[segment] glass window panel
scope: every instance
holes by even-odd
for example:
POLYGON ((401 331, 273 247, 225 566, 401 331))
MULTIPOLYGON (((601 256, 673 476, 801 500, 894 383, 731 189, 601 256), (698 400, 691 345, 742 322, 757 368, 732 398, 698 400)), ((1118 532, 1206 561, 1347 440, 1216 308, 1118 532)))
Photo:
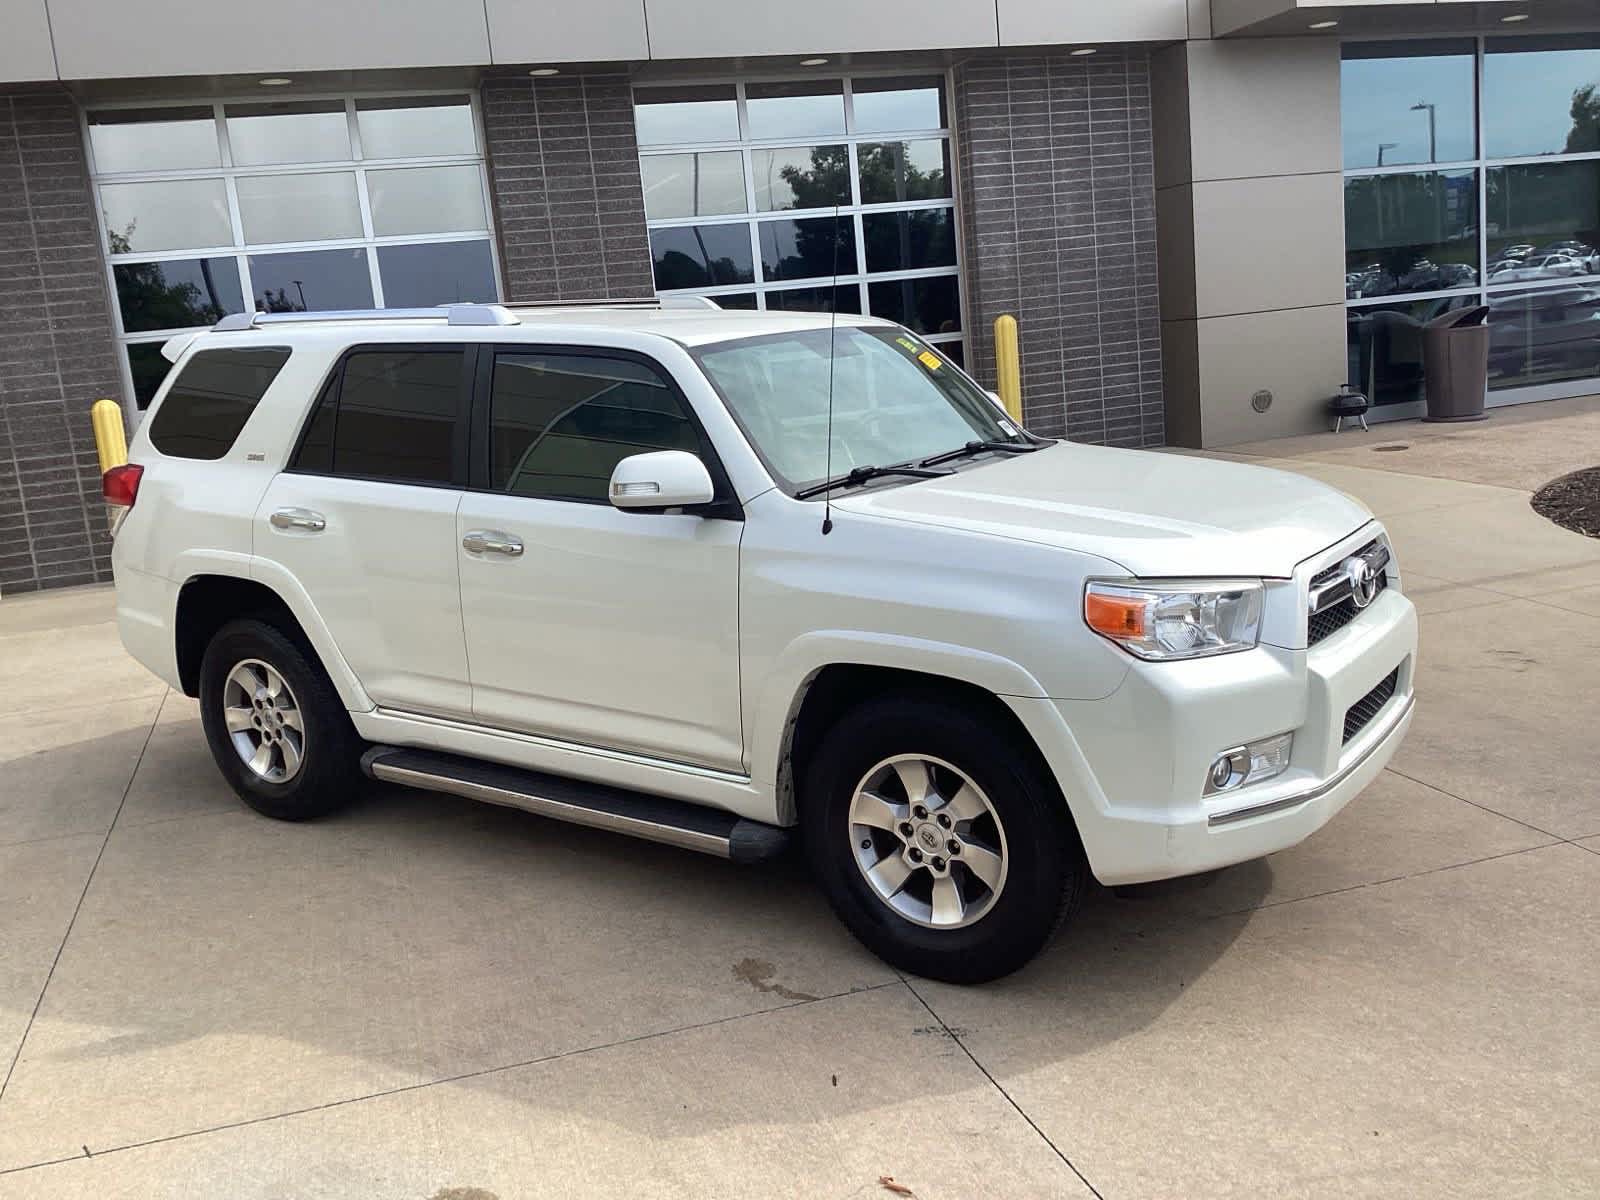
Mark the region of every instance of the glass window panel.
POLYGON ((291 355, 289 349, 274 347, 199 351, 188 359, 152 420, 149 440, 164 455, 214 461, 226 456, 265 392, 291 355))
POLYGON ((791 280, 856 273, 854 226, 852 219, 847 216, 768 221, 759 224, 759 237, 764 278, 768 281, 791 280))
POLYGON ((843 145, 751 150, 751 160, 757 211, 830 207, 850 204, 848 149, 843 145))
POLYGON ((374 236, 476 231, 487 227, 480 168, 475 164, 368 171, 367 180, 374 236))
POLYGON ((1478 265, 1476 172, 1469 170, 1357 177, 1345 179, 1346 273, 1347 299, 1475 285, 1478 265))
POLYGON ((1344 164, 1347 169, 1402 164, 1463 161, 1475 158, 1474 101, 1475 48, 1470 41, 1451 40, 1345 45, 1341 73, 1341 105, 1344 164))
POLYGON ((1489 389, 1494 390, 1571 380, 1600 378, 1600 285, 1591 284, 1490 295, 1489 389))
POLYGON ((102 184, 99 191, 110 253, 117 254, 232 245, 233 237, 224 182, 219 179, 204 179, 102 184))
POLYGON ((748 84, 746 90, 748 135, 751 139, 812 138, 843 134, 845 129, 842 80, 820 80, 789 83, 748 84))
POLYGON ((947 198, 952 195, 948 143, 944 138, 900 142, 860 143, 857 149, 862 204, 869 204, 947 198))
POLYGON ((389 307, 422 307, 461 302, 496 302, 498 297, 490 248, 488 241, 469 241, 385 246, 376 248, 385 304, 389 307))
POLYGON ((952 361, 958 366, 965 367, 964 352, 964 344, 960 339, 936 342, 932 344, 936 352, 943 355, 952 361))
POLYGON ((893 281, 876 282, 869 285, 869 303, 871 314, 893 320, 919 333, 932 334, 960 332, 959 288, 957 278, 951 275, 893 281))
POLYGON ((748 224, 740 223, 652 229, 650 233, 655 285, 660 290, 750 283, 755 280, 748 224))
POLYGON ((1490 167, 1486 179, 1489 266, 1487 282, 1494 284, 1600 273, 1600 159, 1490 167))
POLYGON ((852 80, 852 97, 855 132, 864 133, 941 129, 947 125, 942 84, 937 77, 913 78, 857 78, 852 80))
POLYGON ((644 155, 640 160, 643 191, 647 218, 651 220, 738 213, 747 211, 742 153, 735 151, 644 155))
POLYGON ((956 265, 955 242, 951 208, 909 211, 869 213, 862 216, 866 253, 866 267, 869 272, 905 270, 956 265))
POLYGON ((356 103, 358 129, 364 159, 476 154, 477 149, 471 107, 467 97, 410 97, 390 99, 359 99, 356 103))
POLYGON ((457 424, 461 414, 463 359, 461 351, 384 350, 355 352, 345 359, 333 432, 332 472, 339 475, 440 484, 453 484, 453 451, 457 424))
POLYGON ((730 295, 717 295, 712 298, 719 308, 726 310, 754 310, 758 307, 756 294, 752 293, 741 293, 730 295))
POLYGON ((1484 66, 1484 125, 1485 155, 1491 158, 1600 151, 1600 35, 1568 35, 1556 37, 1507 40, 1491 39, 1487 42, 1484 66))
POLYGON ((212 325, 225 314, 245 311, 236 258, 218 257, 131 264, 116 263, 113 268, 115 286, 124 332, 129 333, 212 325))
POLYGON ((126 348, 136 407, 142 411, 147 409, 170 369, 172 365, 161 353, 162 341, 129 344, 126 348))
POLYGON ((291 464, 290 470, 314 473, 331 473, 333 469, 333 442, 337 421, 338 377, 336 373, 328 378, 317 400, 317 406, 306 428, 291 464))
POLYGON ((767 309, 775 311, 808 312, 837 312, 851 314, 861 314, 860 291, 858 285, 851 284, 834 287, 817 287, 768 291, 765 296, 767 309))
POLYGON ((228 105, 225 109, 228 138, 234 164, 241 166, 343 160, 352 158, 345 107, 342 101, 307 101, 267 104, 228 105))
POLYGON ((594 356, 504 354, 496 356, 491 394, 490 427, 492 484, 495 490, 523 496, 605 502, 611 473, 618 462, 630 455, 668 449, 702 453, 701 443, 693 422, 665 380, 654 370, 638 362, 594 356))
POLYGON ((740 137, 735 89, 730 85, 666 88, 640 88, 634 92, 636 134, 638 143, 642 146, 704 142, 737 141, 740 137))
POLYGON ((346 172, 239 177, 236 186, 245 239, 249 245, 362 237, 363 229, 354 173, 346 172))
POLYGON ((1452 310, 1479 303, 1477 294, 1356 307, 1347 309, 1347 367, 1349 383, 1379 406, 1418 402, 1424 399, 1423 384, 1422 327, 1425 323, 1452 310))
POLYGON ((97 174, 218 167, 220 159, 214 111, 208 106, 120 110, 91 112, 88 117, 89 138, 97 174))
POLYGON ((373 298, 366 250, 359 248, 350 248, 257 255, 249 256, 249 266, 257 311, 288 312, 372 308, 373 298))

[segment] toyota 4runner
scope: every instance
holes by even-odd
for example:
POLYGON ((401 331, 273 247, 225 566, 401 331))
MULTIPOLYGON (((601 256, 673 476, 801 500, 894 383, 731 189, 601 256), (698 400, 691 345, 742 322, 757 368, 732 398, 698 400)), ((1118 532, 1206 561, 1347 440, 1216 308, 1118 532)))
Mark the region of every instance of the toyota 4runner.
POLYGON ((1291 847, 1324 824, 1383 768, 1411 720, 1417 625, 1383 529, 1362 506, 1331 488, 1287 473, 1184 455, 1077 445, 1030 435, 943 353, 897 325, 871 318, 632 305, 541 309, 464 304, 435 310, 237 316, 166 344, 174 367, 133 440, 129 464, 107 472, 120 633, 131 654, 198 702, 216 764, 247 805, 277 819, 315 818, 352 799, 365 777, 465 796, 748 862, 772 857, 796 834, 834 909, 858 939, 898 968, 951 981, 987 981, 1027 962, 1072 909, 1090 875, 1116 885, 1201 872, 1291 847))

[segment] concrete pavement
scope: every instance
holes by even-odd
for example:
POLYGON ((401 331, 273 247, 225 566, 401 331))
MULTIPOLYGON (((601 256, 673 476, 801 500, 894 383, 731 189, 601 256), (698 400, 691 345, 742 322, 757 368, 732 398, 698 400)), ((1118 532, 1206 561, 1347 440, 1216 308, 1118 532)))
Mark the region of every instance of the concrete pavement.
POLYGON ((403 1200, 504 1200, 526 1196, 887 1196, 877 1179, 891 1175, 923 1197, 1073 1196, 1591 1195, 1600 1176, 1600 801, 1592 712, 1600 661, 1600 542, 1557 529, 1528 509, 1526 492, 1549 476, 1600 460, 1600 401, 1501 413, 1473 431, 1417 425, 1237 448, 1231 454, 1323 479, 1365 499, 1388 524, 1424 626, 1416 723, 1390 770, 1322 833, 1290 852, 1203 878, 1092 895, 1078 921, 1030 968, 996 985, 966 989, 901 978, 851 942, 797 866, 752 870, 441 796, 389 791, 335 819, 298 827, 259 819, 236 803, 209 762, 192 700, 169 693, 119 651, 104 590, 4 600, 0 614, 0 1197, 394 1197, 403 1200))

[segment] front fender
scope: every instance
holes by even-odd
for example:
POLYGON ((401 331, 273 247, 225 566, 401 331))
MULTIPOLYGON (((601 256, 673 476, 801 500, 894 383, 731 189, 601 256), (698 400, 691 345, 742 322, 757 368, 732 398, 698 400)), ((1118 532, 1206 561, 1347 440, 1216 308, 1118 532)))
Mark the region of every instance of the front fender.
POLYGON ((963 646, 911 637, 846 630, 817 630, 801 635, 789 643, 774 663, 757 698, 750 729, 750 758, 753 782, 775 796, 788 728, 795 718, 811 680, 826 666, 845 665, 889 668, 940 676, 979 687, 997 696, 1044 698, 1046 694, 1038 680, 1022 665, 995 654, 963 646))

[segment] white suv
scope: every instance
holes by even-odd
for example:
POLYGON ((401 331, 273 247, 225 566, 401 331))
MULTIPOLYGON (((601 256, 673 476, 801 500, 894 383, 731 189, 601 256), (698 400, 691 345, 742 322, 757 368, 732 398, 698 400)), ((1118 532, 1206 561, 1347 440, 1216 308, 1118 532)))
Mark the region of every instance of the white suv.
POLYGON ((1201 872, 1292 846, 1325 823, 1382 769, 1410 722, 1417 628, 1383 530, 1355 500, 1291 474, 1177 454, 1072 445, 1027 434, 949 358, 899 326, 871 318, 620 306, 556 309, 455 306, 440 310, 231 318, 166 346, 175 366, 105 490, 120 517, 114 552, 121 634, 131 654, 199 703, 215 761, 246 803, 275 818, 324 815, 357 794, 363 776, 467 796, 749 862, 779 853, 795 830, 836 911, 861 941, 897 967, 946 980, 986 981, 1035 955, 1093 876, 1115 885, 1201 872))

